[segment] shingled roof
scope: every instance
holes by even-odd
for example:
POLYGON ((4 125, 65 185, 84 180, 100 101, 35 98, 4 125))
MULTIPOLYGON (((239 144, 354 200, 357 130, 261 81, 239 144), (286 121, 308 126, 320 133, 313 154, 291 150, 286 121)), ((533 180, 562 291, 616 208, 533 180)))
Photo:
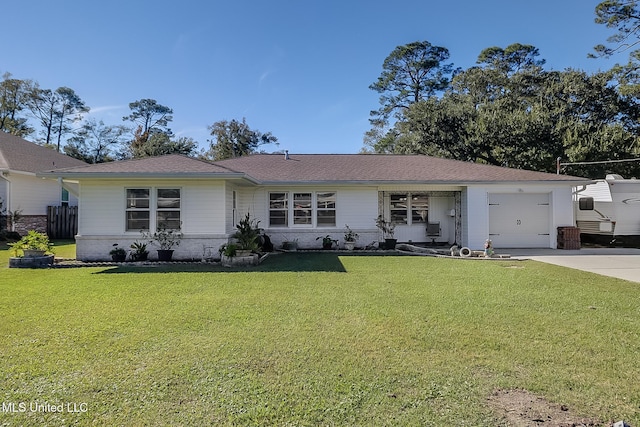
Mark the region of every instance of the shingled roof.
POLYGON ((34 173, 41 171, 63 168, 75 167, 86 165, 83 161, 65 155, 48 148, 35 144, 17 136, 0 131, 0 170, 10 170, 34 173))
POLYGON ((205 161, 178 154, 167 155, 102 163, 64 169, 57 171, 51 171, 52 174, 58 174, 65 177, 134 177, 138 176, 161 177, 201 176, 226 177, 244 177, 244 173, 230 170, 224 167, 205 161))
POLYGON ((570 176, 508 168, 419 155, 329 154, 301 154, 285 156, 281 154, 258 154, 214 162, 209 162, 180 155, 169 155, 83 166, 52 172, 48 174, 70 178, 95 177, 200 177, 243 178, 259 184, 350 183, 416 183, 455 184, 493 182, 584 182, 589 180, 570 176))
POLYGON ((519 182, 546 181, 588 181, 583 178, 488 165, 420 155, 343 154, 298 154, 285 156, 280 154, 259 154, 215 162, 215 164, 240 172, 244 172, 262 183, 371 182, 442 183, 519 182))

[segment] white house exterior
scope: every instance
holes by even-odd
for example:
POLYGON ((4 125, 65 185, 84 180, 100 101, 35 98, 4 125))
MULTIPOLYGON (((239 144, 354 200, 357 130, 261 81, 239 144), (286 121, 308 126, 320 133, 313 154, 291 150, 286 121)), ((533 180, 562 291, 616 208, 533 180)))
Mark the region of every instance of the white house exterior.
POLYGON ((77 237, 77 258, 85 260, 106 259, 115 242, 125 247, 141 237, 140 229, 154 229, 159 226, 180 226, 184 237, 173 257, 185 259, 198 259, 216 251, 233 234, 237 221, 248 212, 277 246, 286 240, 297 240, 300 248, 319 248, 318 237, 328 235, 342 243, 346 224, 360 235, 358 245, 363 246, 382 239, 374 219, 379 215, 396 223, 395 236, 400 242, 431 242, 481 248, 486 239, 492 239, 496 248, 530 247, 556 248, 557 227, 575 225, 571 188, 590 181, 581 178, 483 165, 418 155, 273 155, 260 154, 215 162, 207 162, 177 155, 101 164, 50 172, 42 175, 79 188, 79 229, 77 237), (428 224, 432 233, 427 234, 428 224))
POLYGON ((59 206, 63 203, 73 207, 79 203, 73 188, 71 192, 63 188, 62 184, 56 180, 46 180, 36 176, 37 172, 60 168, 67 168, 87 165, 86 163, 57 152, 51 149, 35 144, 13 135, 5 133, 0 131, 0 197, 4 208, 9 212, 20 211, 20 218, 12 228, 24 235, 29 229, 46 230, 46 220, 47 206, 59 206))

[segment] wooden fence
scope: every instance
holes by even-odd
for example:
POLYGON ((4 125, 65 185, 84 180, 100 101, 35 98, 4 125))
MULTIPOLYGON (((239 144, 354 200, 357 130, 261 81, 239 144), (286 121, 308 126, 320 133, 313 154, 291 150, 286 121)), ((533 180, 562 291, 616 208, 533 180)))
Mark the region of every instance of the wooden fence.
POLYGON ((47 234, 52 239, 73 239, 77 233, 78 227, 78 206, 47 206, 47 234))

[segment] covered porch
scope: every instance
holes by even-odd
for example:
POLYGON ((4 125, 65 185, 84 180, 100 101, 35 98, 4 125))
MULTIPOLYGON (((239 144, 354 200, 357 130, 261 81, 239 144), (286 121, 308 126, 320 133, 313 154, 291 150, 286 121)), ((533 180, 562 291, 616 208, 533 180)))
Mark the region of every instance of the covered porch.
POLYGON ((391 221, 395 228, 395 237, 399 242, 403 242, 422 245, 451 245, 455 243, 460 244, 462 240, 461 191, 441 191, 414 189, 410 190, 390 189, 378 191, 378 212, 386 221, 391 221))

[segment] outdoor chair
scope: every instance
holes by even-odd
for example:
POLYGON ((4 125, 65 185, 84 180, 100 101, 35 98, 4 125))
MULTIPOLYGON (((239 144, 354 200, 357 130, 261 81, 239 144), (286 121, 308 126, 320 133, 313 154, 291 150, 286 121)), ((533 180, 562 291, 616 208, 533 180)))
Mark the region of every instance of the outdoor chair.
POLYGON ((427 225, 426 231, 427 237, 432 239, 432 244, 436 244, 435 243, 436 238, 440 237, 441 233, 440 222, 428 222, 427 225))

